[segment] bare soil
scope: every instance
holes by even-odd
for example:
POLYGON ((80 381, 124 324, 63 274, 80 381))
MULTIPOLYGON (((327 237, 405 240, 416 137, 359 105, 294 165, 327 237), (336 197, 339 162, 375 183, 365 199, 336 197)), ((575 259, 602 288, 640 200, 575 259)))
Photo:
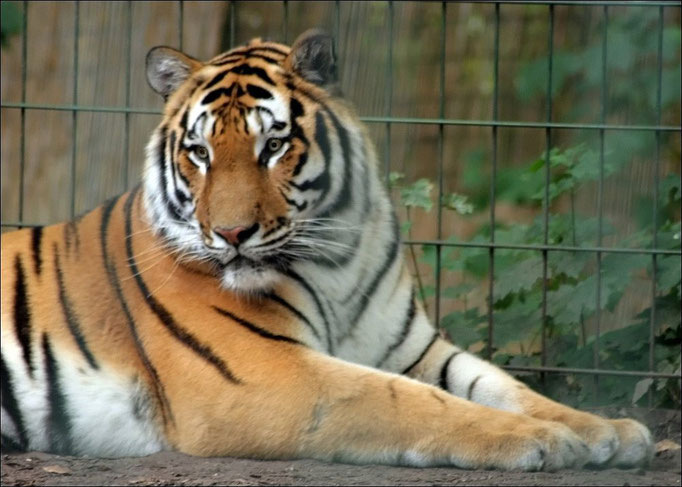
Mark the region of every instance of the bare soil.
POLYGON ((283 485, 519 485, 611 485, 624 486, 647 485, 680 485, 680 449, 674 446, 680 444, 680 412, 671 410, 613 409, 597 411, 604 416, 614 417, 631 416, 650 426, 660 450, 649 467, 645 469, 568 470, 552 473, 536 473, 485 471, 469 471, 452 468, 412 468, 371 465, 361 466, 328 463, 310 460, 284 461, 263 461, 228 458, 197 458, 174 452, 166 452, 140 458, 102 459, 70 457, 34 452, 2 455, 1 485, 283 485))

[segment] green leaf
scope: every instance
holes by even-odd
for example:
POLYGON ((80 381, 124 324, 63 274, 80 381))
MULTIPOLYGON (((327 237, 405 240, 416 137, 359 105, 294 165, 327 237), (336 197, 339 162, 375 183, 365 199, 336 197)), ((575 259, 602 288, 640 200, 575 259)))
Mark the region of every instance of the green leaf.
POLYGON ((401 232, 406 235, 408 234, 412 226, 412 222, 410 221, 406 221, 401 223, 401 232))
POLYGON ((509 343, 526 341, 539 331, 542 319, 541 312, 541 297, 539 293, 532 295, 523 300, 516 300, 513 305, 502 311, 495 311, 494 340, 495 347, 499 348, 509 343))
POLYGON ((562 274, 572 278, 578 278, 588 262, 595 258, 587 252, 558 252, 550 254, 548 264, 553 271, 552 275, 558 275, 562 274))
POLYGON ((443 195, 441 204, 445 208, 452 210, 461 215, 465 215, 473 213, 475 207, 468 200, 468 196, 455 193, 451 193, 446 195, 443 195))
POLYGON ((430 211, 433 205, 430 195, 434 185, 431 181, 425 178, 423 178, 416 181, 410 185, 406 186, 401 189, 401 201, 404 206, 409 207, 416 207, 424 209, 426 211, 430 211))
POLYGON ((458 311, 452 312, 444 316, 441 320, 441 326, 446 329, 453 342, 462 347, 467 348, 471 345, 483 339, 484 331, 477 327, 481 324, 485 322, 485 316, 479 314, 477 309, 473 308, 466 311, 458 311))
POLYGON ((405 176, 403 173, 397 172, 390 172, 389 175, 389 188, 395 188, 400 186, 405 176))
POLYGON ((681 278, 681 267, 680 269, 681 259, 677 256, 664 256, 659 258, 657 268, 657 285, 660 290, 665 293, 669 292, 672 288, 680 286, 681 278))
POLYGON ((494 288, 495 301, 501 300, 509 294, 518 292, 530 289, 536 281, 542 277, 542 259, 536 257, 532 257, 521 261, 500 275, 496 280, 494 288))

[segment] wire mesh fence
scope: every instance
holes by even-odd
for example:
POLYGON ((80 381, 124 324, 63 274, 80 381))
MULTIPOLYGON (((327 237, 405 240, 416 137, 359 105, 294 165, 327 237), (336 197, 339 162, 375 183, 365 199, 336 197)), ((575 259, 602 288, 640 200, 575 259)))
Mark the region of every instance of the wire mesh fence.
MULTIPOLYGON (((435 207, 419 228, 423 208, 407 205, 399 198, 410 186, 392 189, 402 216, 414 222, 403 243, 421 254, 412 260, 412 271, 424 277, 422 295, 436 324, 445 327, 474 308, 460 305, 476 293, 479 297, 471 347, 511 371, 535 373, 543 382, 548 376, 574 374, 598 378, 673 379, 679 388, 679 362, 663 366, 656 347, 663 315, 679 328, 680 315, 660 307, 662 293, 679 286, 679 210, 672 209, 672 243, 661 236, 663 200, 675 186, 679 199, 679 73, 679 47, 670 47, 679 33, 680 3, 667 1, 633 2, 606 1, 374 2, 318 2, 310 8, 303 2, 227 2, 219 6, 222 20, 203 29, 220 29, 211 46, 200 45, 201 29, 198 7, 194 2, 159 2, 165 13, 162 43, 139 35, 146 11, 136 2, 111 2, 108 6, 115 15, 115 51, 100 53, 99 63, 110 65, 104 75, 81 56, 89 41, 107 33, 91 32, 100 3, 82 2, 53 7, 71 32, 59 46, 68 93, 48 103, 37 87, 28 53, 44 20, 39 2, 17 3, 22 22, 13 73, 7 74, 11 56, 3 51, 3 72, 15 86, 13 93, 3 90, 3 144, 15 145, 3 154, 2 230, 48 224, 77 214, 110 194, 136 185, 144 139, 162 111, 158 102, 149 103, 140 94, 141 58, 154 43, 203 49, 234 47, 262 29, 268 37, 288 42, 312 22, 334 33, 342 69, 342 86, 360 107, 360 118, 375 136, 388 186, 393 185, 392 173, 406 173, 411 180, 424 175, 434 179, 435 207), (604 365, 605 315, 614 298, 612 269, 620 264, 634 257, 647 282, 636 287, 639 314, 646 312, 645 358, 629 364, 604 365), (615 239, 603 214, 614 190, 613 152, 631 138, 646 140, 647 157, 632 166, 645 167, 647 238, 615 239), (472 175, 455 169, 454 154, 472 133, 485 154, 485 169, 478 187, 482 204, 477 205, 477 238, 448 237, 466 212, 452 215, 442 202, 452 193, 467 193, 456 177, 472 175), (515 137, 540 150, 530 175, 538 188, 533 200, 535 223, 534 238, 511 238, 522 205, 508 207, 509 173, 515 137), (487 52, 476 54, 485 60, 485 106, 474 118, 457 111, 456 77, 451 70, 466 69, 465 52, 455 53, 462 35, 454 24, 485 40, 487 52), (565 284, 589 287, 579 318, 567 322, 590 330, 574 332, 591 357, 556 360, 557 342, 561 300, 579 299, 573 294, 560 295, 565 284), (648 113, 613 114, 613 105, 620 95, 614 62, 632 65, 630 73, 648 65, 648 113), (41 122, 63 125, 70 135, 70 147, 63 148, 58 175, 31 162, 38 154, 30 150, 41 122), (508 76, 509 53, 516 17, 533 18, 537 29, 527 35, 542 56, 508 76), (92 183, 87 160, 94 155, 87 145, 94 137, 115 139, 107 151, 94 153, 98 163, 115 157, 121 160, 113 176, 105 172, 100 177, 117 181, 87 198, 80 195, 92 183), (558 146, 578 136, 590 141, 589 189, 557 190, 588 151, 581 148, 570 162, 558 146), (643 13, 649 20, 642 32, 648 49, 642 59, 631 61, 634 42, 616 50, 627 24, 643 13), (589 113, 572 116, 562 100, 571 98, 570 88, 584 82, 570 70, 582 69, 591 86, 589 113), (516 342, 500 335, 501 327, 523 330, 533 319, 532 360, 509 359, 516 342), (566 23, 574 16, 589 23, 584 57, 570 56, 566 48, 572 27, 566 23), (553 211, 557 206, 570 208, 572 241, 555 239, 553 211), (419 97, 406 100, 404 79, 412 69, 427 74, 411 80, 416 90, 428 83, 427 109, 418 109, 419 97), (521 106, 508 103, 509 84, 523 85, 540 101, 521 106), (557 261, 575 255, 590 277, 586 280, 569 270, 557 275, 557 261), (579 200, 592 213, 590 238, 576 237, 588 220, 575 222, 579 200), (422 21, 429 46, 410 54, 415 25, 422 21), (113 75, 120 81, 112 104, 97 92, 113 75), (501 288, 502 276, 517 272, 512 278, 531 282, 512 292, 501 288), (508 319, 504 300, 529 308, 521 318, 508 319), (31 201, 47 196, 60 211, 38 211, 31 201), (452 299, 452 289, 462 285, 466 271, 480 279, 452 299), (478 270, 460 269, 453 261, 470 254, 478 270), (418 132, 426 149, 405 147, 405 139, 418 132), (113 117, 114 131, 98 129, 97 117, 113 117), (44 190, 32 182, 38 177, 59 190, 44 190), (537 290, 537 299, 529 303, 530 288, 537 290), (12 129, 18 133, 18 142, 10 141, 12 129), (527 259, 510 267, 509 259, 527 259), (257 17, 258 8, 267 10, 267 16, 257 17)), ((456 341, 458 326, 447 329, 456 341)), ((515 185, 527 185, 529 180, 519 179, 515 185)))

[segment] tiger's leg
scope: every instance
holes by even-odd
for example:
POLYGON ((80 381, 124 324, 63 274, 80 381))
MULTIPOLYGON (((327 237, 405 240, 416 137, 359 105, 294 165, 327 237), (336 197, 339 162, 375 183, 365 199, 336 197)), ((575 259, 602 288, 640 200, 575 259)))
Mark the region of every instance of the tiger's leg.
POLYGON ((273 458, 311 458, 358 463, 382 463, 420 466, 449 465, 464 468, 492 468, 529 470, 566 468, 582 464, 587 452, 586 447, 570 429, 560 424, 496 410, 457 398, 435 387, 401 376, 354 364, 305 349, 292 347, 291 353, 278 352, 286 367, 254 361, 250 383, 226 388, 205 404, 189 401, 186 412, 174 405, 177 424, 183 428, 172 443, 183 452, 201 455, 232 455, 273 458))
POLYGON ((609 420, 562 405, 535 392, 496 366, 460 349, 439 337, 428 322, 422 311, 418 310, 405 344, 395 351, 382 367, 391 370, 399 371, 424 382, 435 384, 457 396, 491 407, 520 413, 544 420, 560 422, 568 426, 581 437, 590 449, 589 463, 597 465, 620 466, 630 466, 648 463, 653 453, 651 434, 645 426, 631 419, 609 420))

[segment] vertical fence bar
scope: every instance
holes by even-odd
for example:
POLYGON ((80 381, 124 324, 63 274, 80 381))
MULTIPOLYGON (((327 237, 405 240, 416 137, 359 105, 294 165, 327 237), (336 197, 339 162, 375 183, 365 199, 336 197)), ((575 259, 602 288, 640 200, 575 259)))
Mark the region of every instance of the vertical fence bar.
MULTIPOLYGON (((656 104, 656 124, 660 126, 662 114, 662 82, 663 60, 663 39, 664 17, 664 7, 659 5, 658 32, 658 43, 657 48, 658 52, 657 69, 656 104)), ((658 210, 660 167, 660 157, 661 135, 660 130, 655 130, 655 155, 654 178, 653 211, 652 219, 653 223, 652 248, 658 248, 658 240, 657 236, 658 224, 658 210)), ((656 315, 657 263, 657 256, 654 252, 652 255, 652 272, 651 307, 649 333, 649 350, 648 367, 649 371, 654 371, 654 343, 655 337, 656 315)), ((648 390, 648 406, 653 407, 653 386, 648 390)))
MULTIPOLYGON (((77 116, 78 112, 75 107, 72 111, 72 149, 71 172, 71 186, 70 215, 72 219, 75 215, 76 175, 77 141, 77 116)), ((73 97, 73 105, 77 108, 78 100, 78 64, 79 28, 80 2, 76 0, 75 3, 74 46, 74 74, 73 97)))
MULTIPOLYGON (((25 108, 20 108, 20 121, 21 125, 20 132, 20 170, 19 193, 19 224, 23 223, 24 190, 25 168, 25 135, 26 117, 25 108)), ((24 0, 23 5, 22 34, 22 62, 21 85, 21 98, 22 104, 26 102, 27 64, 27 35, 28 1, 24 0)))
MULTIPOLYGON (((126 108, 130 108, 131 59, 132 29, 132 0, 127 1, 126 45, 125 49, 126 53, 126 74, 125 97, 125 104, 126 108)), ((130 158, 129 150, 130 142, 130 114, 127 110, 124 116, 124 151, 125 155, 124 178, 124 190, 128 190, 129 182, 130 158)))
MULTIPOLYGON (((607 54, 608 32, 608 6, 604 5, 603 12, 602 65, 602 76, 600 96, 600 102, 601 108, 600 121, 603 125, 606 121, 607 92, 607 54)), ((598 191, 597 198, 598 223, 597 230, 597 246, 601 247, 602 243, 603 227, 603 203, 604 181, 605 132, 602 127, 599 131, 600 146, 598 191)), ((597 264, 596 287, 596 321, 595 338, 593 352, 593 369, 599 369, 600 360, 599 357, 601 322, 601 285, 602 253, 597 250, 596 255, 597 264)), ((599 402, 599 375, 594 375, 594 393, 595 401, 599 402)))
MULTIPOLYGON (((392 79, 393 67, 393 23, 394 19, 393 2, 389 0, 388 3, 389 16, 388 14, 389 28, 389 44, 386 76, 387 88, 386 92, 387 100, 385 112, 385 117, 390 118, 391 114, 393 83, 392 79)), ((386 130, 386 151, 385 174, 387 188, 390 187, 391 149, 391 126, 390 122, 386 122, 385 126, 386 130)))
MULTIPOLYGON (((542 252, 542 307, 541 312, 542 316, 541 321, 541 365, 546 367, 547 357, 547 291, 548 269, 548 252, 545 248, 542 252)), ((549 194, 549 189, 551 178, 551 161, 550 157, 552 140, 550 127, 546 127, 545 184, 543 202, 543 244, 548 245, 549 241, 548 237, 549 233, 549 207, 550 203, 549 194)), ((554 15, 554 5, 549 5, 548 61, 547 99, 546 116, 547 123, 552 123, 552 103, 553 57, 554 15)), ((546 377, 545 373, 541 373, 541 378, 543 385, 546 377)))
POLYGON ((235 46, 236 28, 236 0, 231 0, 229 6, 229 14, 230 18, 229 47, 231 49, 235 46))
POLYGON ((288 45, 288 18, 289 20, 288 11, 288 0, 283 0, 283 42, 288 45))
POLYGON ((179 50, 183 51, 183 42, 184 20, 184 5, 183 0, 178 0, 179 17, 178 22, 179 50))
MULTIPOLYGON (((445 73, 446 51, 446 26, 447 6, 447 2, 441 2, 441 52, 439 94, 439 118, 443 119, 445 115, 445 73)), ((441 122, 438 127, 438 188, 437 211, 437 240, 440 241, 442 237, 442 215, 443 181, 444 177, 443 173, 444 145, 444 126, 441 122)), ((436 328, 440 328, 440 309, 441 279, 441 257, 442 247, 439 243, 436 248, 435 283, 435 324, 436 328)))
MULTIPOLYGON (((494 266, 495 234, 496 216, 495 212, 496 206, 497 153, 498 151, 498 129, 497 125, 492 125, 492 161, 490 191, 490 225, 491 229, 489 255, 488 310, 488 333, 487 356, 488 361, 492 359, 494 328, 494 266)), ((494 41, 493 92, 493 121, 498 121, 499 73, 499 44, 500 22, 500 4, 495 2, 495 26, 494 41)))
POLYGON ((334 33, 333 37, 335 45, 335 50, 337 54, 337 58, 339 57, 340 33, 340 0, 335 0, 334 5, 334 33))

